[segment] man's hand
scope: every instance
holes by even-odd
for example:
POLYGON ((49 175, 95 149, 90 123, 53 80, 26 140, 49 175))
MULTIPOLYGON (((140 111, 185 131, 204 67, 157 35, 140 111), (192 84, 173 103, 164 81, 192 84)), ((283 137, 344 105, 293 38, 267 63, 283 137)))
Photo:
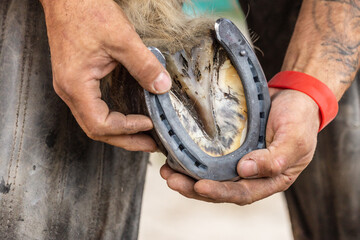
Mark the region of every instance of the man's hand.
MULTIPOLYGON (((281 90, 269 89, 272 97, 272 105, 267 126, 267 149, 254 151, 243 157, 240 161, 237 168, 238 173, 243 179, 237 182, 219 182, 203 180, 197 182, 183 175, 174 172, 166 164, 161 170, 161 175, 167 180, 169 187, 188 197, 214 202, 230 202, 244 205, 266 197, 274 193, 285 190, 293 183, 304 168, 308 165, 312 158, 315 150, 317 133, 319 128, 319 109, 315 102, 308 96, 300 92, 292 90, 281 90)), ((336 1, 304 0, 301 9, 294 32, 287 51, 282 70, 286 70, 303 72, 315 77, 327 85, 339 100, 350 85, 359 69, 360 43, 360 36, 357 21, 360 12, 357 1, 336 1)))
POLYGON ((45 12, 51 55, 54 89, 70 108, 80 126, 90 138, 108 143, 131 151, 155 151, 157 147, 155 143, 149 136, 139 133, 153 128, 152 122, 148 117, 140 115, 124 115, 118 112, 111 112, 105 102, 101 99, 100 80, 108 74, 120 63, 125 66, 130 73, 139 83, 143 87, 152 93, 163 93, 169 90, 171 86, 169 75, 153 54, 147 49, 118 5, 112 0, 88 0, 84 1, 74 0, 41 0, 45 12))
POLYGON ((270 89, 270 93, 272 97, 272 106, 268 120, 266 138, 268 148, 254 151, 246 155, 239 161, 237 169, 239 175, 243 178, 237 182, 220 182, 209 180, 201 180, 197 182, 190 178, 179 173, 174 172, 168 165, 164 165, 161 170, 162 177, 166 179, 169 187, 187 197, 212 202, 222 202, 235 203, 241 205, 249 204, 278 192, 286 190, 296 179, 299 175, 310 162, 314 153, 317 141, 317 135, 320 123, 318 106, 311 98, 300 92, 292 90, 282 90, 270 89))

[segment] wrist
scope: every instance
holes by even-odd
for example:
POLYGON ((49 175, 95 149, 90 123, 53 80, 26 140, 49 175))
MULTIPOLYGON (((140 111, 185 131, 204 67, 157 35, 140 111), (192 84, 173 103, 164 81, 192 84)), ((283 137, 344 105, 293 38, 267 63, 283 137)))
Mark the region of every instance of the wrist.
POLYGON ((281 127, 282 131, 302 131, 302 133, 309 136, 314 134, 315 136, 318 133, 321 121, 319 113, 319 108, 315 101, 307 95, 299 91, 289 89, 271 88, 270 86, 269 90, 271 97, 272 102, 271 105, 270 115, 276 116, 277 119, 275 123, 270 121, 271 126, 267 126, 277 132, 281 127), (286 128, 282 128, 286 126, 286 128))
POLYGON ((319 112, 321 121, 319 131, 320 131, 337 116, 338 108, 337 100, 335 96, 331 90, 323 83, 317 79, 311 76, 304 73, 292 71, 285 71, 277 74, 273 78, 269 83, 269 87, 273 88, 290 89, 299 91, 307 95, 315 101, 319 108, 319 112))

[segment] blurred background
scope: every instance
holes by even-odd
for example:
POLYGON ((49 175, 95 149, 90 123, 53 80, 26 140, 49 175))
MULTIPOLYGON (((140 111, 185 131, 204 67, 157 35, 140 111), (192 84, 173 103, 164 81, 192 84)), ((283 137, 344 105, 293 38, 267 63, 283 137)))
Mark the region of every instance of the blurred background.
MULTIPOLYGON (((139 240, 212 240, 244 239, 249 240, 267 239, 268 240, 292 240, 291 227, 286 204, 283 194, 278 194, 263 200, 247 206, 239 206, 232 204, 215 204, 202 202, 186 198, 168 188, 165 181, 160 177, 159 170, 166 160, 162 154, 152 154, 149 162, 143 201, 140 225, 139 240)), ((193 0, 191 5, 184 5, 184 11, 192 15, 211 15, 217 17, 224 17, 230 19, 241 29, 244 34, 248 36, 245 22, 245 18, 238 4, 237 0, 193 0)))

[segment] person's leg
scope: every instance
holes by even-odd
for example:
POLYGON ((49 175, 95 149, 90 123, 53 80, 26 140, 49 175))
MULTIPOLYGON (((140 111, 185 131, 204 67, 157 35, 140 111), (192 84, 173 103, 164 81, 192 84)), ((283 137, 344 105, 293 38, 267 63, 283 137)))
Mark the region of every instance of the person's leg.
POLYGON ((78 126, 67 107, 53 91, 50 56, 43 13, 39 0, 1 0, 0 5, 0 165, 0 239, 136 239, 137 235, 143 187, 148 155, 141 153, 132 153, 89 139, 78 126))
MULTIPOLYGON (((356 80, 339 103, 340 109, 338 116, 332 123, 319 134, 317 151, 313 160, 292 186, 286 193, 295 239, 360 239, 360 187, 358 183, 360 179, 360 150, 358 146, 360 141, 360 91, 359 80, 356 80)), ((259 35, 260 39, 255 43, 264 53, 264 57, 258 56, 269 79, 280 70, 283 58, 295 24, 301 1, 276 0, 278 1, 257 0, 250 2, 250 10, 248 18, 249 27, 259 35)), ((246 12, 248 1, 240 0, 246 12)))

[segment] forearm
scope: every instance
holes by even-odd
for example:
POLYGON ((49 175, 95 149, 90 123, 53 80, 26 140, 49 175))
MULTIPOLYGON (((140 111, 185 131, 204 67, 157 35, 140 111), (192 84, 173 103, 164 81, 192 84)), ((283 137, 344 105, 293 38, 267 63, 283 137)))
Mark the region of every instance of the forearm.
POLYGON ((298 19, 284 62, 282 70, 291 70, 303 72, 313 76, 326 84, 333 91, 338 101, 349 86, 350 86, 359 68, 360 48, 360 29, 359 25, 360 9, 360 0, 304 0, 298 19))

